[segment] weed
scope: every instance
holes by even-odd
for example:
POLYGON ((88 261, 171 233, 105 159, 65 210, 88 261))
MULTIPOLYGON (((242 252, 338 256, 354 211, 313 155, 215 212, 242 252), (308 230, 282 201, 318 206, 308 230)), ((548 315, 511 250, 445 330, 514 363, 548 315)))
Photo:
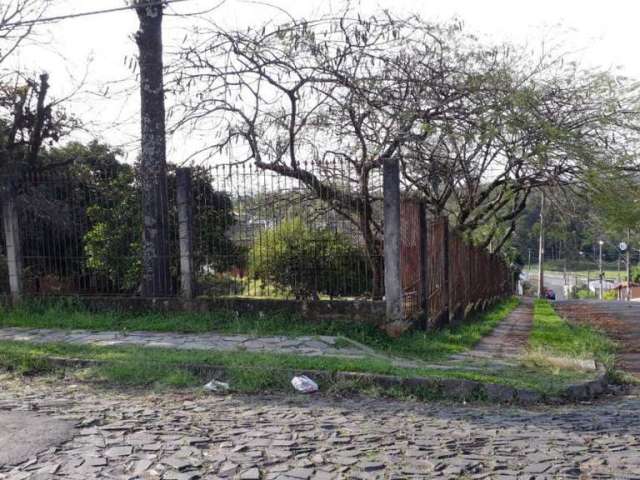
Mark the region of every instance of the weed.
POLYGON ((576 361, 583 360, 595 360, 609 367, 613 365, 614 354, 616 346, 614 342, 606 337, 603 333, 589 326, 571 324, 559 316, 547 300, 536 300, 534 306, 534 313, 533 326, 529 341, 530 350, 541 360, 544 356, 555 358, 562 357, 576 361))

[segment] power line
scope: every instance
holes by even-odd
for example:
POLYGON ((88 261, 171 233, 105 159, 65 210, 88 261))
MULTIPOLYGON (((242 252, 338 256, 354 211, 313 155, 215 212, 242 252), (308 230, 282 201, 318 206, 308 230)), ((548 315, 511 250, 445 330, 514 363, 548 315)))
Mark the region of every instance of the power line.
POLYGON ((108 9, 90 11, 73 14, 69 14, 51 17, 38 18, 29 20, 23 20, 10 23, 6 23, 0 26, 0 30, 12 29, 17 27, 30 26, 43 23, 50 23, 63 20, 96 15, 116 12, 134 9, 141 7, 151 7, 189 1, 191 0, 155 0, 144 3, 108 9))

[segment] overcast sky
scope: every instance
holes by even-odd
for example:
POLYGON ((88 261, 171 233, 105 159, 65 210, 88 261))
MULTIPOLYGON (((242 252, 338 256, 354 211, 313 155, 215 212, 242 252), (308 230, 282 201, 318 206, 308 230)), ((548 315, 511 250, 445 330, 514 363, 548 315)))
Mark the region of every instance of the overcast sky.
MULTIPOLYGON (((624 75, 640 78, 639 30, 640 2, 633 0, 545 0, 530 1, 496 0, 361 0, 353 2, 365 15, 385 8, 397 13, 418 13, 427 20, 447 20, 453 17, 461 18, 469 30, 496 41, 507 40, 535 45, 549 39, 562 39, 563 47, 572 51, 585 65, 619 69, 624 75)), ((81 92, 75 95, 69 109, 87 124, 89 134, 111 143, 125 146, 131 160, 136 153, 139 124, 137 114, 138 100, 134 75, 126 66, 125 60, 136 54, 136 47, 130 35, 138 29, 135 12, 125 11, 83 18, 64 20, 39 29, 38 44, 23 47, 14 60, 27 70, 46 70, 51 74, 52 95, 59 97, 71 93, 86 75, 81 92), (109 94, 101 97, 108 85, 109 94)), ((277 9, 248 1, 228 0, 211 15, 223 27, 242 27, 280 21, 286 18, 277 9)), ((334 0, 268 0, 295 16, 313 17, 340 7, 344 3, 334 0)), ((124 0, 57 0, 47 16, 124 6, 124 0)), ((164 22, 165 43, 168 47, 183 38, 194 19, 168 15, 164 22)), ((198 12, 217 4, 220 0, 189 0, 169 7, 167 14, 198 12)), ((169 160, 178 163, 189 154, 189 143, 169 139, 169 160)))

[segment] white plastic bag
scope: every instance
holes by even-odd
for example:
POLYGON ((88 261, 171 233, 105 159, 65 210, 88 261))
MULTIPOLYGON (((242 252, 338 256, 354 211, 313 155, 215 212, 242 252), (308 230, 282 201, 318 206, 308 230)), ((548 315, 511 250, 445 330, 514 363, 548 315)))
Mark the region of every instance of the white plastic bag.
POLYGON ((292 386, 299 392, 304 393, 312 393, 318 391, 319 387, 315 382, 305 375, 295 376, 291 381, 292 386))
POLYGON ((230 387, 228 383, 222 382, 215 380, 211 380, 210 382, 206 384, 203 388, 209 391, 217 393, 223 393, 228 391, 230 387))

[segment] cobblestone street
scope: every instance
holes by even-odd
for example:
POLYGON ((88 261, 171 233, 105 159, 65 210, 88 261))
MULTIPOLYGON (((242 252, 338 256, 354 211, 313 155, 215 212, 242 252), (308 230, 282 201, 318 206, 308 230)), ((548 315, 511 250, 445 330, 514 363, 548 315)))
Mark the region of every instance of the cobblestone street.
POLYGON ((57 447, 50 448, 19 465, 0 467, 0 479, 52 478, 85 479, 96 478, 193 479, 202 478, 279 479, 388 478, 640 478, 640 398, 638 392, 585 405, 523 409, 496 406, 416 403, 366 398, 335 399, 327 397, 285 396, 259 397, 164 393, 160 394, 126 393, 40 379, 24 382, 5 377, 0 382, 0 413, 23 412, 59 420, 71 419, 78 426, 71 440, 57 447))

